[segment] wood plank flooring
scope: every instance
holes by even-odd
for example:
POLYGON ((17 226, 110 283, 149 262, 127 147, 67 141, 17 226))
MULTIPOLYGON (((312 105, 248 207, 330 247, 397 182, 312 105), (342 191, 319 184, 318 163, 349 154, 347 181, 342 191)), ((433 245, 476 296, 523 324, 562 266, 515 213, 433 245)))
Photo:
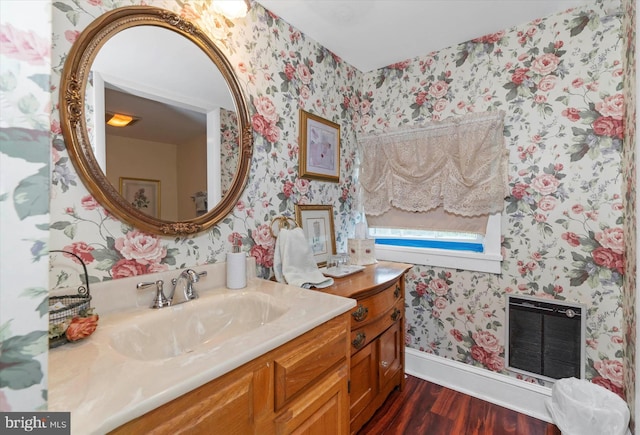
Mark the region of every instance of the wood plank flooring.
POLYGON ((560 430, 554 425, 508 409, 408 375, 404 391, 393 391, 385 403, 365 426, 359 431, 357 435, 514 435, 561 435, 560 430))

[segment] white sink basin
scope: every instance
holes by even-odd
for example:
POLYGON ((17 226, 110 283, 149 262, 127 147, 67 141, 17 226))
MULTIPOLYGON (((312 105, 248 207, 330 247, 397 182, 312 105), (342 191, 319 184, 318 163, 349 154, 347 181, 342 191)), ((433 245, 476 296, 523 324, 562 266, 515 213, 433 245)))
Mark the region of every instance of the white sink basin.
POLYGON ((111 347, 126 357, 147 361, 171 358, 191 352, 206 344, 210 348, 242 334, 250 332, 281 317, 289 308, 284 302, 264 293, 242 293, 221 294, 202 298, 171 307, 148 311, 132 319, 130 323, 123 325, 111 333, 110 342, 111 347))
MULTIPOLYGON (((100 319, 99 326, 89 338, 49 350, 48 394, 48 411, 72 412, 72 435, 104 434, 257 358, 355 306, 354 300, 251 277, 242 291, 224 289, 225 263, 216 263, 202 268, 208 271, 208 282, 201 283, 199 299, 175 306, 156 310, 148 308, 154 292, 144 293, 148 298, 135 299, 135 309, 128 303, 119 311, 103 313, 96 303, 100 319)), ((125 302, 130 295, 141 296, 135 289, 139 276, 117 280, 117 287, 110 282, 97 284, 92 292, 105 298, 113 298, 113 289, 125 302)), ((147 276, 150 282, 161 278, 166 282, 176 273, 172 271, 147 276)))

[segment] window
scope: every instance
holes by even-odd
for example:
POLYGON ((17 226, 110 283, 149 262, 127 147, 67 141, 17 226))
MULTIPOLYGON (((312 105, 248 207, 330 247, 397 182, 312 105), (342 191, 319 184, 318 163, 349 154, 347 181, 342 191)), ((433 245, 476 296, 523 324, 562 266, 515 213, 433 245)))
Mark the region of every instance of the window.
POLYGON ((486 232, 484 236, 478 234, 442 231, 419 231, 408 229, 369 228, 369 236, 376 240, 376 257, 380 260, 396 261, 414 264, 452 268, 501 274, 501 214, 491 214, 488 219, 486 232))
POLYGON ((450 119, 358 138, 362 156, 359 177, 362 194, 363 210, 376 242, 376 254, 379 258, 410 263, 500 273, 501 267, 500 243, 501 215, 508 192, 508 151, 504 144, 504 112, 473 113, 450 119))
POLYGON ((479 234, 471 233, 406 229, 384 228, 372 228, 369 232, 370 237, 375 239, 377 244, 392 246, 401 246, 421 248, 430 248, 476 252, 484 252, 484 236, 479 234))

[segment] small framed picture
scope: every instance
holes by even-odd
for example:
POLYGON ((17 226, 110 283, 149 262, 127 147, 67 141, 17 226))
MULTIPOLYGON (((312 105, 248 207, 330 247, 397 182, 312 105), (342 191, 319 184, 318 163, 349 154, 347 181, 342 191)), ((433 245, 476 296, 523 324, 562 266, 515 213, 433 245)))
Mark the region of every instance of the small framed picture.
POLYGON ((334 182, 339 182, 340 168, 340 126, 337 124, 300 109, 299 165, 300 176, 304 178, 316 179, 334 182))
POLYGON ((319 267, 325 266, 329 256, 336 254, 335 239, 335 234, 333 216, 333 207, 322 205, 295 205, 295 211, 297 224, 302 228, 310 247, 312 253, 319 267))
POLYGON ((149 215, 156 218, 160 218, 160 180, 121 177, 119 179, 119 187, 120 193, 132 206, 149 215))

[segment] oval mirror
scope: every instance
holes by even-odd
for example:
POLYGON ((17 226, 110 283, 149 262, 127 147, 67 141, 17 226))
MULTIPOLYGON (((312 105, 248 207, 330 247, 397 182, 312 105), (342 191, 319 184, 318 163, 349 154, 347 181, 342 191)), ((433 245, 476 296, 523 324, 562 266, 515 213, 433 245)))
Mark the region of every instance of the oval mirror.
POLYGON ((106 208, 120 219, 142 230, 160 234, 192 234, 209 228, 227 215, 238 201, 248 177, 252 150, 252 138, 247 106, 239 83, 228 61, 220 50, 198 27, 169 11, 148 6, 118 8, 101 16, 82 32, 70 51, 64 67, 60 91, 61 126, 70 158, 88 190, 106 208), (127 127, 115 127, 106 122, 122 116, 132 118, 127 127))

